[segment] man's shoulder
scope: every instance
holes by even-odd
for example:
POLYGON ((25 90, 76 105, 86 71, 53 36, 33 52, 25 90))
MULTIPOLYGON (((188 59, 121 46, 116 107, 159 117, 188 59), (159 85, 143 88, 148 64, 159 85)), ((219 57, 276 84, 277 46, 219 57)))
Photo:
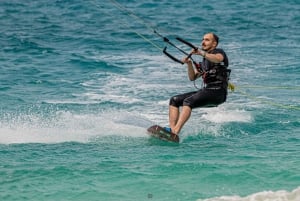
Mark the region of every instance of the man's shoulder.
POLYGON ((216 48, 213 53, 216 54, 222 54, 224 58, 223 59, 224 64, 225 62, 225 66, 228 66, 229 64, 228 58, 225 52, 222 48, 216 48))
POLYGON ((215 48, 217 49, 213 49, 215 50, 211 53, 216 54, 221 54, 225 57, 227 57, 227 56, 225 52, 222 48, 215 48))
POLYGON ((225 51, 221 48, 215 48, 213 51, 213 53, 217 54, 218 53, 225 53, 225 51))

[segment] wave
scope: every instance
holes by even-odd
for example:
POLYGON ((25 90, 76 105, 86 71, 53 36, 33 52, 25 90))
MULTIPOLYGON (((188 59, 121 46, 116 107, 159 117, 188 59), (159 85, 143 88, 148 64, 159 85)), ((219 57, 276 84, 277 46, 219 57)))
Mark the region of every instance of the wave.
POLYGON ((285 190, 273 191, 264 191, 257 193, 255 193, 245 197, 241 197, 236 195, 232 196, 224 196, 206 199, 199 199, 196 201, 299 201, 300 199, 300 187, 298 187, 290 192, 285 190))
POLYGON ((201 110, 208 111, 207 113, 203 115, 203 118, 211 122, 215 123, 219 123, 238 122, 250 122, 252 121, 252 117, 251 114, 243 109, 226 109, 224 105, 222 106, 214 108, 204 109, 201 110))
MULTIPOLYGON (((116 107, 116 103, 112 103, 106 106, 101 102, 101 107, 97 104, 94 105, 89 102, 80 104, 77 107, 78 102, 73 103, 68 102, 64 104, 60 103, 53 103, 45 108, 41 107, 34 107, 24 111, 1 114, 0 119, 0 144, 27 143, 53 143, 72 142, 89 143, 96 138, 108 136, 137 137, 147 137, 145 129, 154 124, 159 124, 163 126, 167 125, 168 120, 167 101, 163 103, 158 103, 158 106, 165 107, 166 111, 160 113, 157 108, 145 108, 146 112, 130 110, 126 107, 116 107), (71 105, 73 109, 78 107, 83 108, 76 111, 70 109, 71 105), (91 108, 86 110, 86 107, 91 108)), ((231 122, 247 122, 251 121, 251 117, 249 113, 242 110, 231 110, 227 108, 230 106, 224 106, 205 110, 196 110, 193 115, 200 115, 201 120, 207 123, 199 125, 199 118, 191 118, 184 128, 181 136, 183 141, 189 137, 206 134, 214 136, 218 136, 223 135, 223 126, 231 122)))
POLYGON ((118 135, 116 136, 133 137, 145 137, 146 128, 151 125, 151 121, 148 120, 140 115, 126 112, 118 111, 103 112, 92 114, 78 114, 67 111, 58 111, 47 115, 33 114, 6 115, 0 122, 0 144, 29 143, 52 143, 73 142, 87 143, 99 137, 118 135))

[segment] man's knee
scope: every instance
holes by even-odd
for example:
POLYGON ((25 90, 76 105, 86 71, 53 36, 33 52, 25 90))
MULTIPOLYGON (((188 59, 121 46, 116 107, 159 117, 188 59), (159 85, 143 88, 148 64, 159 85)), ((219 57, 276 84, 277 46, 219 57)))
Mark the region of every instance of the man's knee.
POLYGON ((190 99, 185 99, 183 103, 183 106, 187 106, 192 109, 194 108, 194 106, 193 101, 189 100, 190 99))
POLYGON ((177 96, 174 96, 170 98, 169 105, 171 106, 178 107, 182 106, 180 104, 177 96))

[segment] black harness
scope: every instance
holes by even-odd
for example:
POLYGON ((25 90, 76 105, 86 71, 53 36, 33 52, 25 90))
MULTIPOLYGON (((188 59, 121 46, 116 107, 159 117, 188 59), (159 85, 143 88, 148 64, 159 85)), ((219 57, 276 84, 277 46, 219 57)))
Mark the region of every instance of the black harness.
POLYGON ((210 89, 221 89, 219 88, 227 89, 231 71, 231 69, 228 69, 224 62, 218 63, 214 63, 210 62, 204 58, 202 62, 201 62, 196 66, 197 70, 201 73, 202 78, 205 85, 205 88, 210 89))

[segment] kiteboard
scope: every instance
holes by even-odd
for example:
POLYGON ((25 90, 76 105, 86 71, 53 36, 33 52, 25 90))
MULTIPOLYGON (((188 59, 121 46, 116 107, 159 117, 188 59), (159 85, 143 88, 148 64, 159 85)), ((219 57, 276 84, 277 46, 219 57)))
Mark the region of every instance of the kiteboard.
POLYGON ((169 132, 162 127, 158 125, 154 125, 150 127, 147 130, 149 135, 156 138, 166 141, 169 141, 178 143, 179 141, 179 136, 171 132, 169 132))

